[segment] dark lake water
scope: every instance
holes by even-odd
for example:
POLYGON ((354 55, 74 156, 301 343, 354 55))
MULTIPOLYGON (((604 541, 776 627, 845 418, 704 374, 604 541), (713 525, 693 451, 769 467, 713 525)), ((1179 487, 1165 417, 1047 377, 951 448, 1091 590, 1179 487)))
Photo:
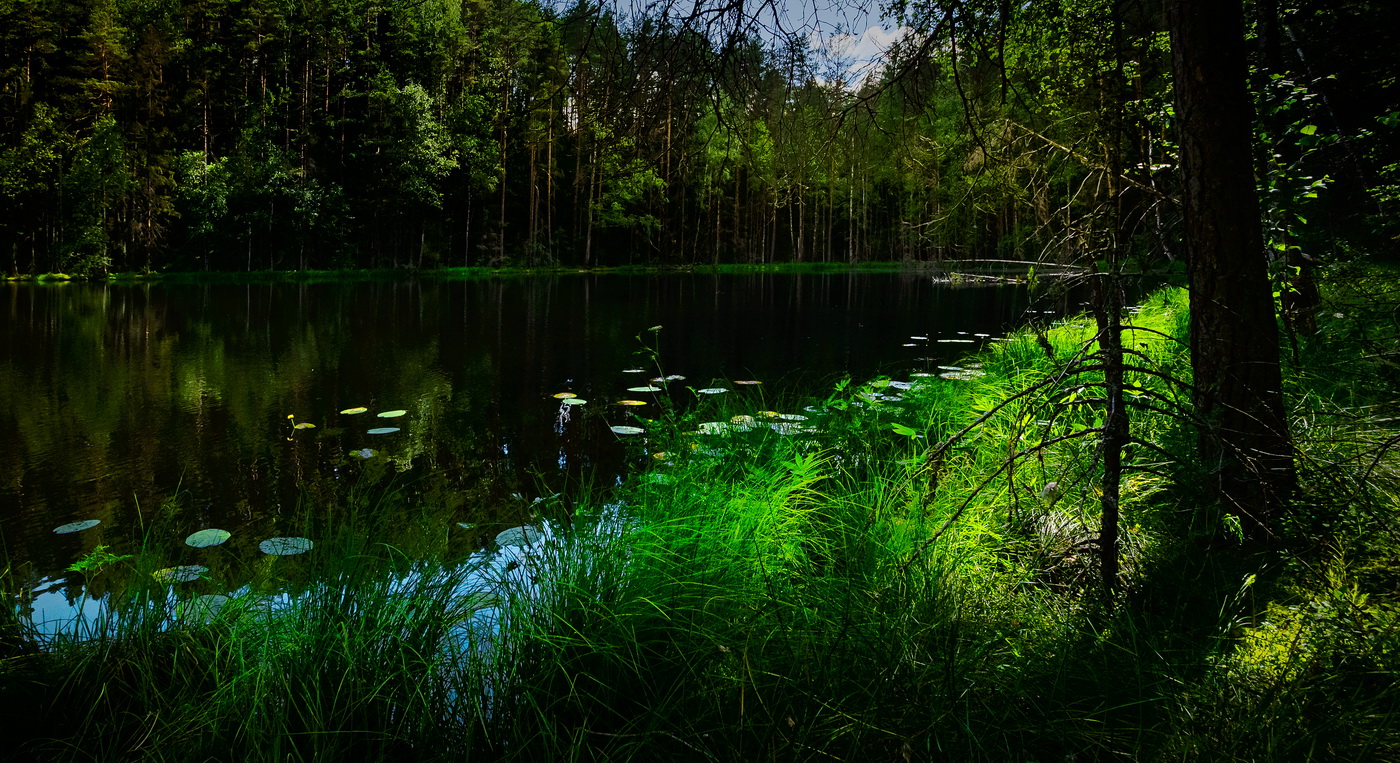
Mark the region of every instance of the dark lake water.
POLYGON ((768 408, 799 394, 823 395, 841 376, 896 378, 951 362, 980 343, 1057 306, 1034 304, 1021 287, 941 285, 926 273, 819 275, 586 275, 470 281, 430 280, 302 285, 12 284, 0 287, 0 538, 10 569, 31 580, 48 579, 100 543, 120 553, 143 543, 143 533, 224 528, 240 539, 299 534, 340 509, 368 469, 396 486, 395 507, 431 503, 450 520, 472 523, 507 522, 538 496, 604 490, 647 460, 644 452, 609 429, 656 410, 657 396, 625 391, 659 375, 684 375, 661 392, 682 407, 698 399, 691 388, 725 387, 738 407, 768 408), (102 524, 81 534, 55 535, 54 527, 89 518, 102 524), (552 394, 575 392, 589 404, 565 407, 552 394), (650 406, 615 406, 624 397, 649 401, 650 406), (367 434, 375 427, 397 427, 395 434, 367 434), (376 418, 387 410, 404 410, 399 418, 376 418), (292 421, 316 426, 294 431, 292 421))

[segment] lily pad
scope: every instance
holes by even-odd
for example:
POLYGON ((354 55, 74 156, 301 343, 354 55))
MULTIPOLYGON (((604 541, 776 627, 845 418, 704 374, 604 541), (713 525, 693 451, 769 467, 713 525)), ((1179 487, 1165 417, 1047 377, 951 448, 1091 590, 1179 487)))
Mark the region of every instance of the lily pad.
POLYGON ((55 528, 53 532, 59 534, 66 534, 73 533, 92 528, 100 524, 100 520, 91 519, 68 523, 55 528))
POLYGON ((356 415, 364 413, 368 411, 368 409, 364 407, 353 407, 340 411, 341 414, 346 415, 356 415))
POLYGON ((385 411, 377 414, 377 417, 382 418, 395 418, 405 416, 408 411, 399 409, 400 410, 395 410, 385 411))
POLYGON ((186 545, 197 548, 202 548, 219 545, 225 542, 231 537, 231 532, 220 529, 209 528, 198 531, 188 536, 185 540, 186 545))
POLYGON ((777 418, 787 421, 807 421, 808 417, 798 414, 778 414, 777 418))
POLYGON ((231 600, 229 596, 221 594, 210 594, 196 597, 185 602, 181 602, 177 609, 177 615, 183 619, 207 623, 214 619, 224 607, 231 600))
POLYGON ((176 583, 189 582, 199 579, 203 573, 208 572, 208 568, 200 565, 184 565, 157 570, 152 573, 153 578, 162 583, 176 583))
POLYGON ((554 398, 567 400, 568 399, 578 398, 576 394, 571 392, 560 392, 553 395, 554 398))
POLYGON ((729 430, 730 426, 727 422, 719 422, 704 422, 698 425, 699 431, 706 434, 720 434, 729 430))
POLYGON ((381 427, 367 430, 367 434, 376 435, 380 435, 389 434, 401 431, 400 428, 394 427, 381 427))
POLYGON ((499 546, 530 546, 542 541, 542 534, 538 528, 528 525, 509 528, 497 534, 495 540, 499 546))
POLYGON ((695 390, 697 394, 701 394, 710 395, 727 393, 729 391, 727 388, 711 387, 709 388, 703 388, 695 390))
POLYGON ((301 423, 296 423, 293 428, 297 430, 311 429, 316 427, 316 425, 312 423, 303 422, 301 423))
POLYGON ((763 382, 756 380, 734 380, 733 383, 737 385, 751 386, 754 385, 761 385, 763 382))
POLYGON ((645 373, 646 369, 635 368, 633 369, 624 369, 621 373, 645 373))
POLYGON ((463 529, 468 530, 474 529, 476 526, 475 524, 462 522, 458 522, 457 525, 463 529))
POLYGON ((649 393, 662 391, 662 387, 647 385, 649 386, 640 386, 627 388, 627 391, 641 393, 649 393))
POLYGON ((564 399, 561 402, 566 405, 585 405, 588 401, 581 398, 573 397, 564 399))
POLYGON ((258 548, 266 554, 281 556, 301 554, 313 548, 314 544, 311 540, 301 537, 275 537, 261 541, 258 548))
POLYGON ((350 454, 358 458, 367 459, 373 457, 376 453, 373 449, 365 448, 360 450, 354 451, 350 454))
POLYGON ((644 401, 634 400, 628 399, 626 400, 621 400, 617 401, 617 405, 632 406, 643 406, 649 404, 644 401))
POLYGON ((611 431, 620 435, 637 435, 642 434, 646 431, 639 427, 623 425, 610 426, 611 431))

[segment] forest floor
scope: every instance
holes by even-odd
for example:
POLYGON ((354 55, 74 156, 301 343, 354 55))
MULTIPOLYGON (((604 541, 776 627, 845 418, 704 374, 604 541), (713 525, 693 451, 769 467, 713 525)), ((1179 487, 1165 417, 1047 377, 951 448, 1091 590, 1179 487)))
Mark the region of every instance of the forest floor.
MULTIPOLYGON (((1131 310, 1123 342, 1135 352, 1127 383, 1132 441, 1123 455, 1120 573, 1106 592, 1101 576, 1103 378, 1092 319, 1077 319, 1015 334, 937 375, 843 382, 822 399, 771 401, 774 411, 742 410, 721 399, 662 416, 669 432, 645 454, 654 464, 608 499, 541 520, 497 550, 465 559, 416 559, 374 544, 376 515, 349 516, 343 535, 317 542, 312 582, 288 591, 277 579, 255 580, 215 611, 179 601, 157 580, 125 592, 97 632, 41 642, 29 624, 12 616, 0 624, 0 706, 9 727, 0 751, 41 760, 442 760, 463 758, 546 760, 1393 760, 1400 756, 1400 433, 1400 292, 1394 280, 1370 274, 1335 274, 1313 334, 1286 341, 1285 376, 1301 486, 1266 549, 1244 544, 1238 521, 1214 509, 1190 411, 1185 293, 1162 289, 1131 310)), ((154 567, 155 553, 110 563, 154 567)))

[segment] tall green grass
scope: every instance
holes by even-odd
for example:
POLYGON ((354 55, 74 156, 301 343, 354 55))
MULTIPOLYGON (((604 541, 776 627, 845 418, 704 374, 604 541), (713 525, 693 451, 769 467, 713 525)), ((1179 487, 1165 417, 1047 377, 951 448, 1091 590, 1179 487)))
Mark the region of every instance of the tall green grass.
MULTIPOLYGON (((947 378, 914 378, 908 390, 879 379, 841 385, 822 399, 777 401, 731 394, 667 416, 634 448, 653 465, 603 504, 544 519, 545 539, 533 547, 453 556, 441 542, 410 551, 378 543, 368 531, 326 534, 295 575, 274 573, 280 560, 212 618, 173 605, 164 586, 135 583, 101 632, 27 652, 24 622, 7 622, 0 692, 23 731, 5 741, 19 754, 50 760, 658 760, 1176 760, 1393 759, 1400 751, 1398 728, 1395 503, 1400 471, 1382 415, 1344 416, 1392 390, 1382 367, 1352 386, 1321 359, 1358 368, 1373 351, 1341 337, 1291 371, 1306 485, 1285 550, 1258 558, 1205 520, 1187 401, 1183 294, 1169 290, 1149 298, 1131 320, 1133 423, 1123 510, 1125 566, 1112 607, 1098 588, 1094 545, 1100 473, 1092 325, 1072 321, 990 346, 947 378)), ((423 528, 443 521, 427 511, 423 528)))

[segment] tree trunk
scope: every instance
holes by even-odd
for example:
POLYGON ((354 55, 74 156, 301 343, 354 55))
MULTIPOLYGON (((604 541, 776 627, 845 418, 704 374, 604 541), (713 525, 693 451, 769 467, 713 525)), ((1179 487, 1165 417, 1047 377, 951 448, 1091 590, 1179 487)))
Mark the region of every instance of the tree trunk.
POLYGON ((1174 0, 1168 5, 1176 108, 1184 186, 1183 199, 1191 315, 1190 342, 1194 380, 1194 406, 1209 428, 1201 433, 1201 450, 1214 472, 1216 488, 1226 510, 1238 516, 1249 539, 1262 542, 1269 540, 1278 510, 1296 482, 1292 447, 1283 410, 1277 324, 1263 245, 1259 206, 1251 163, 1251 104, 1246 88, 1246 63, 1241 0, 1174 0))

